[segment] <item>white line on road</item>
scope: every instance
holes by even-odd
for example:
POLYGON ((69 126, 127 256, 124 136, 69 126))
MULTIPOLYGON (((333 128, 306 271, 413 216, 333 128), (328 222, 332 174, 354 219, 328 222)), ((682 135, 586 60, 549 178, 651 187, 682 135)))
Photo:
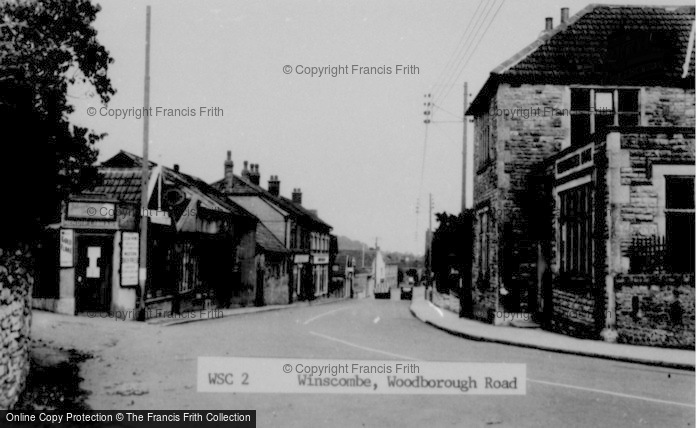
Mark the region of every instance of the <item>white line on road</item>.
MULTIPOLYGON (((527 378, 528 383, 529 382, 552 386, 572 389, 590 392, 621 397, 623 398, 634 399, 650 402, 680 406, 685 407, 695 408, 695 404, 684 403, 658 399, 604 390, 577 386, 527 378)), ((389 352, 352 343, 341 339, 310 331, 309 333, 316 336, 329 340, 344 344, 348 346, 368 351, 390 356, 413 361, 422 361, 422 360, 412 357, 389 352)))
POLYGON ((415 358, 398 354, 393 353, 359 345, 346 341, 322 334, 311 331, 309 333, 316 336, 329 340, 341 343, 351 347, 353 347, 364 350, 394 357, 407 360, 416 361, 421 361, 415 358))
POLYGON ((347 306, 349 307, 344 307, 335 309, 315 316, 307 320, 302 325, 306 325, 320 318, 342 310, 348 309, 351 307, 347 306))
POLYGON ((380 317, 378 315, 373 321, 374 324, 376 324, 380 321, 380 317))
POLYGON ((527 381, 529 382, 572 389, 616 396, 625 398, 629 398, 652 402, 666 404, 695 408, 694 404, 685 403, 663 400, 646 397, 615 392, 591 388, 582 387, 571 385, 545 381, 532 379, 528 378, 527 381))

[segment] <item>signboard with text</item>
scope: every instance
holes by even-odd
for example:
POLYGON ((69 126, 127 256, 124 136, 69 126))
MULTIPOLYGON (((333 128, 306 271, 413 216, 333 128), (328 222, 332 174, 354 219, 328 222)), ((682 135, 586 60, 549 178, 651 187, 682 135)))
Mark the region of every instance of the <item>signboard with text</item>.
POLYGON ((121 259, 121 286, 135 286, 139 284, 139 233, 135 232, 122 232, 121 259))
POLYGON ((74 257, 73 258, 74 244, 74 231, 71 229, 62 229, 60 232, 60 267, 73 267, 73 263, 74 257))

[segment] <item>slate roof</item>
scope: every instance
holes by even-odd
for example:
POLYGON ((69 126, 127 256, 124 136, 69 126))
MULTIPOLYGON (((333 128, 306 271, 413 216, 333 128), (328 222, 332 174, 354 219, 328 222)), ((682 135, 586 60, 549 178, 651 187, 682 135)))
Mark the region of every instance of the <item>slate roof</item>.
POLYGON ((141 194, 141 170, 137 168, 122 167, 106 168, 101 167, 97 169, 102 182, 85 193, 87 194, 101 194, 120 201, 129 202, 140 202, 141 194))
POLYGON ((256 242, 257 246, 263 250, 268 252, 281 253, 289 253, 289 252, 279 239, 266 227, 260 222, 258 222, 256 232, 256 242))
MULTIPOLYGON (((162 167, 162 172, 165 179, 174 182, 178 185, 188 187, 192 190, 207 198, 214 208, 224 208, 232 213, 233 215, 255 219, 253 215, 243 208, 238 205, 216 189, 197 177, 186 174, 166 167, 162 167)), ((117 189, 123 189, 124 193, 124 197, 134 197, 133 193, 135 190, 136 194, 134 201, 140 201, 140 174, 141 157, 125 151, 120 151, 118 154, 103 163, 99 171, 103 171, 131 170, 138 175, 137 179, 130 181, 128 186, 123 180, 114 178, 112 185, 104 189, 110 192, 117 197, 121 195, 117 189), (138 183, 135 189, 133 188, 134 182, 138 183)), ((156 162, 148 161, 151 168, 157 166, 156 162)), ((96 191, 101 187, 96 187, 96 191)))
MULTIPOLYGON (((325 229, 331 230, 333 228, 322 220, 315 214, 303 207, 282 196, 275 196, 262 187, 235 175, 233 177, 233 188, 230 194, 236 196, 244 196, 246 195, 259 196, 278 206, 296 217, 299 217, 325 229)), ((221 191, 225 189, 225 178, 210 184, 221 191)))
POLYGON ((468 110, 467 115, 483 110, 490 95, 500 83, 565 84, 685 87, 694 86, 695 74, 695 49, 694 36, 695 6, 665 7, 591 4, 549 32, 545 32, 535 41, 495 68, 468 110))

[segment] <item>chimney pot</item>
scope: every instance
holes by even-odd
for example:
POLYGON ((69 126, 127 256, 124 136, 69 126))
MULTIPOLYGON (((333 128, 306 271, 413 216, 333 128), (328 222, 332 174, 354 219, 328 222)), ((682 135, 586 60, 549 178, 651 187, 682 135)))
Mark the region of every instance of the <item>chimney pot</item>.
POLYGON ((548 17, 546 18, 545 19, 545 31, 549 31, 553 29, 553 19, 552 17, 548 17))
POLYGON ((231 153, 230 149, 227 153, 227 158, 224 163, 225 191, 230 192, 233 188, 233 162, 231 159, 231 153))
POLYGON ((268 192, 274 195, 275 196, 279 196, 280 184, 280 183, 276 175, 272 175, 269 180, 268 183, 268 192))
POLYGON ((257 164, 251 164, 251 171, 249 175, 250 179, 250 181, 254 184, 258 186, 260 185, 260 181, 259 164, 255 163, 257 164))
POLYGON ((569 8, 567 7, 563 7, 565 8, 561 8, 561 23, 564 24, 568 22, 569 16, 569 8))
POLYGON ((298 205, 302 205, 302 193, 300 188, 295 188, 293 189, 292 198, 292 202, 298 205))
POLYGON ((175 172, 179 172, 179 164, 174 164, 173 168, 175 172))

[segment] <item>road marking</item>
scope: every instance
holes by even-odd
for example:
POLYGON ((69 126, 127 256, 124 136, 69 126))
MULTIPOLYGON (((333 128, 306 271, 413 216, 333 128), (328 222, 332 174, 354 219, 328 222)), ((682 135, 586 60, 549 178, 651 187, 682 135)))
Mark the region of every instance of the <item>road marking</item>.
POLYGON ((351 307, 349 306, 346 307, 338 308, 318 315, 311 318, 307 320, 302 325, 306 325, 320 318, 342 310, 348 309, 351 307))
MULTIPOLYGON (((695 404, 684 403, 658 399, 604 390, 577 386, 527 378, 526 380, 529 382, 552 386, 572 389, 608 395, 616 396, 624 398, 633 399, 650 402, 686 407, 695 408, 695 404)), ((310 331, 309 333, 316 336, 329 340, 344 344, 348 346, 368 351, 390 356, 413 361, 423 361, 413 357, 393 353, 352 343, 341 339, 310 331)))
POLYGON ((609 391, 592 388, 588 388, 565 384, 532 379, 528 378, 527 381, 530 382, 553 386, 578 390, 593 392, 626 398, 629 398, 658 403, 674 405, 686 407, 695 408, 694 404, 685 403, 663 400, 640 396, 609 391))
POLYGON ((428 302, 428 303, 432 308, 436 310, 441 317, 444 317, 444 314, 441 309, 436 306, 431 302, 428 302))
POLYGON ((311 331, 309 333, 316 336, 332 341, 338 342, 348 346, 353 347, 364 350, 377 353, 394 357, 407 360, 416 361, 422 361, 412 357, 393 353, 359 345, 346 341, 322 334, 311 331))
POLYGON ((380 317, 378 316, 373 320, 373 324, 374 322, 375 324, 379 322, 380 321, 380 317))

